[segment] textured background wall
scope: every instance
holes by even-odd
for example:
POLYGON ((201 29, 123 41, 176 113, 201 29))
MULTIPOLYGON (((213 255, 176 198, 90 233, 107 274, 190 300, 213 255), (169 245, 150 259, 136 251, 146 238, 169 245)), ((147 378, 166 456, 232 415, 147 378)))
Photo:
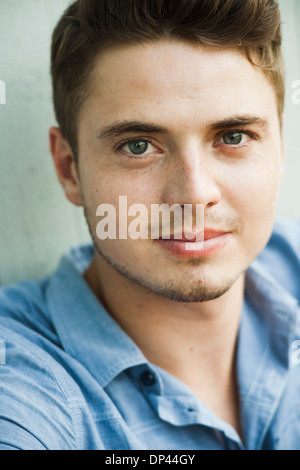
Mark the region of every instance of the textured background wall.
MULTIPOLYGON (((0 285, 28 278, 38 278, 51 272, 55 267, 63 251, 71 245, 89 240, 89 236, 81 209, 76 208, 66 201, 55 175, 48 147, 48 128, 55 123, 51 100, 51 91, 49 69, 49 54, 51 33, 60 15, 68 4, 70 0, 0 0, 0 79, 6 83, 6 104, 0 106, 0 285)), ((300 32, 296 25, 300 23, 300 0, 281 0, 284 28, 284 49, 287 72, 287 89, 285 133, 286 139, 286 173, 281 192, 278 209, 278 216, 300 217, 300 154, 299 132, 300 126, 300 105, 293 104, 292 99, 293 90, 292 85, 295 80, 300 80, 300 32)))

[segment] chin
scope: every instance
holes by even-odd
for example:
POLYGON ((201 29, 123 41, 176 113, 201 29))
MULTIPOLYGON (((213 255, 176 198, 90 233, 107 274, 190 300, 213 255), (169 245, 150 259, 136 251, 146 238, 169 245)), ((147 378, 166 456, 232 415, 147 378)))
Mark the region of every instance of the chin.
POLYGON ((199 303, 211 301, 216 299, 220 297, 230 290, 234 282, 229 282, 220 286, 211 286, 203 285, 203 283, 199 283, 195 286, 190 286, 185 285, 184 288, 173 285, 161 286, 153 285, 148 287, 154 293, 168 299, 176 302, 187 303, 199 303))
POLYGON ((120 274, 128 280, 145 289, 150 293, 157 295, 176 302, 188 303, 205 302, 213 300, 218 298, 225 294, 232 286, 236 280, 228 280, 212 285, 204 281, 195 279, 188 284, 184 279, 171 280, 166 282, 159 279, 155 279, 145 278, 142 273, 136 273, 128 268, 121 265, 98 249, 98 252, 104 260, 120 274))

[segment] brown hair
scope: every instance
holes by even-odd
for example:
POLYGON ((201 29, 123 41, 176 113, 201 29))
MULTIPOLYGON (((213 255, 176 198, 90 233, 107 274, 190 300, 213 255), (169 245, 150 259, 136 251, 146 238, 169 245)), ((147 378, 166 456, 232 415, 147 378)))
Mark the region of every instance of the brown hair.
POLYGON ((115 45, 142 43, 163 39, 171 39, 213 47, 238 49, 247 56, 251 63, 261 67, 273 86, 277 97, 279 118, 282 114, 284 105, 284 74, 281 47, 281 18, 277 0, 76 0, 65 12, 53 32, 51 54, 51 66, 54 106, 57 120, 63 134, 71 146, 77 159, 77 122, 81 107, 88 94, 88 82, 96 59, 100 50, 115 45))

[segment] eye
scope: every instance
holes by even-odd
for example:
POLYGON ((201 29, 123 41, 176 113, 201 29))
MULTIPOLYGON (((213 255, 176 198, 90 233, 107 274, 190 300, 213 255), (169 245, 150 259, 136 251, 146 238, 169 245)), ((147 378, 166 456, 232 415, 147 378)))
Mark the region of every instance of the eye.
POLYGON ((152 153, 156 150, 154 146, 149 141, 145 140, 137 140, 135 141, 131 141, 125 144, 121 147, 122 150, 130 154, 130 153, 134 155, 143 155, 147 154, 152 153))
POLYGON ((220 140, 216 142, 216 146, 224 144, 227 145, 232 146, 236 146, 246 144, 251 138, 251 137, 248 133, 242 132, 229 132, 225 134, 224 133, 220 140))

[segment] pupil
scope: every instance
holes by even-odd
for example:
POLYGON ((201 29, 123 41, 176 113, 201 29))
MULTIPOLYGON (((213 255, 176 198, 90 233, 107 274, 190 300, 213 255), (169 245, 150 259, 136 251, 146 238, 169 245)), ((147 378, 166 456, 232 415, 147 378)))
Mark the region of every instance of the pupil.
POLYGON ((136 142, 132 142, 129 144, 129 148, 132 153, 137 155, 142 154, 148 149, 148 143, 144 141, 140 141, 136 142))
POLYGON ((242 142, 242 137, 243 137, 241 133, 233 133, 231 134, 227 134, 224 136, 224 140, 226 144, 232 144, 237 145, 242 142))

